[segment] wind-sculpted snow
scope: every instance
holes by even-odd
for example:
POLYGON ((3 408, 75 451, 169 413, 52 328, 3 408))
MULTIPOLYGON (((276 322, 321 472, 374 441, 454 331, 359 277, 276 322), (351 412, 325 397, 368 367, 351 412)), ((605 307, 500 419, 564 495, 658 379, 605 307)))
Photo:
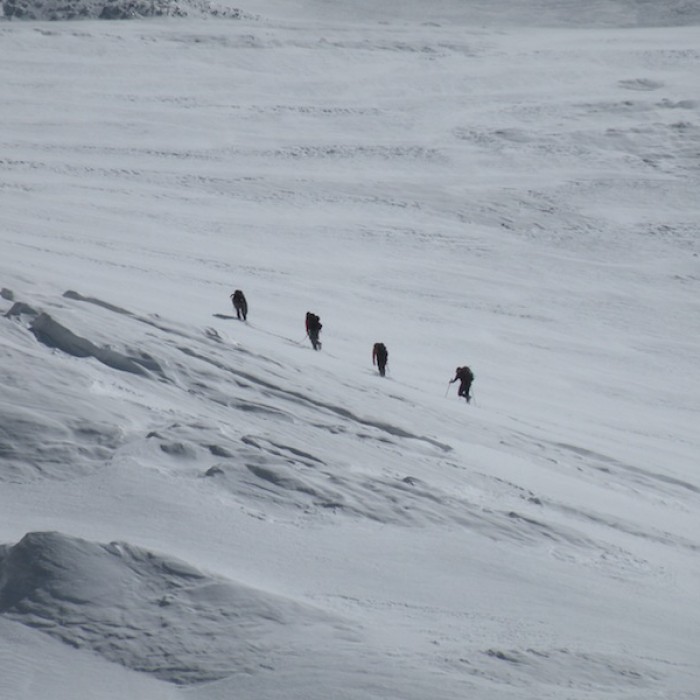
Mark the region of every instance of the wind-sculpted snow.
MULTIPOLYGON (((210 419, 157 422, 147 431, 125 430, 118 403, 98 421, 56 419, 57 393, 48 404, 28 410, 17 403, 4 412, 2 449, 7 465, 2 477, 6 481, 33 480, 40 477, 66 479, 136 458, 145 468, 154 468, 195 480, 205 477, 211 489, 232 499, 250 513, 270 512, 293 523, 299 516, 323 521, 345 517, 402 526, 452 525, 497 540, 508 540, 536 547, 556 545, 552 553, 557 557, 561 547, 573 547, 583 560, 598 562, 614 576, 626 576, 646 562, 630 563, 635 558, 624 549, 583 532, 580 524, 589 521, 651 541, 674 544, 673 535, 630 524, 621 519, 538 498, 536 494, 510 483, 503 485, 482 477, 464 475, 472 484, 471 498, 458 492, 452 483, 444 484, 418 475, 392 459, 392 454, 408 448, 439 470, 453 467, 450 445, 378 418, 370 418, 295 387, 286 377, 286 369, 249 350, 227 343, 218 332, 195 333, 167 319, 142 316, 110 302, 71 291, 49 304, 78 310, 82 332, 102 337, 107 331, 124 344, 142 348, 139 354, 121 355, 78 336, 32 305, 15 301, 6 315, 12 329, 26 345, 29 331, 43 344, 78 359, 93 357, 115 374, 111 380, 102 371, 95 387, 115 382, 119 373, 132 378, 114 398, 140 401, 138 383, 151 381, 151 373, 169 380, 162 385, 170 401, 210 419), (495 488, 507 495, 509 505, 483 504, 483 494, 495 488), (295 438, 301 422, 313 437, 313 448, 295 438), (249 431, 261 420, 274 422, 270 435, 249 431), (339 459, 337 444, 348 444, 340 453, 357 457, 339 459)), ((639 480, 644 471, 566 444, 554 445, 584 462, 586 468, 629 469, 639 480)), ((649 473, 650 483, 684 488, 697 494, 697 486, 649 473)), ((62 376, 52 369, 61 356, 43 353, 47 376, 62 376)), ((677 537, 674 543, 692 550, 699 544, 677 537)), ((84 399, 74 395, 72 403, 90 401, 91 393, 84 399)), ((70 364, 73 372, 81 373, 80 365, 70 364)))
POLYGON ((58 349, 70 355, 80 358, 93 357, 102 363, 117 370, 144 376, 148 375, 144 367, 161 373, 160 365, 152 359, 148 357, 128 356, 106 347, 98 347, 90 341, 75 334, 45 313, 42 313, 35 318, 30 325, 30 329, 39 341, 50 347, 58 349))
POLYGON ((64 298, 91 303, 113 312, 130 316, 133 316, 132 312, 96 298, 92 297, 86 297, 72 290, 67 290, 63 295, 64 298))
MULTIPOLYGON (((420 441, 430 444, 446 452, 450 451, 450 446, 429 437, 412 433, 398 426, 392 425, 380 420, 374 420, 356 415, 345 407, 324 402, 305 394, 288 390, 281 386, 259 376, 254 376, 241 371, 229 365, 224 364, 204 355, 200 355, 188 347, 181 346, 179 349, 184 353, 214 366, 225 373, 244 378, 247 383, 235 382, 240 386, 258 385, 266 390, 263 394, 274 394, 286 402, 308 405, 314 408, 337 415, 359 425, 370 427, 397 437, 420 441)), ((238 407, 242 410, 280 412, 269 405, 265 406, 248 403, 239 403, 238 407)))
MULTIPOLYGON (((108 347, 96 345, 89 340, 74 333, 44 312, 39 312, 29 305, 22 302, 15 302, 5 316, 11 318, 30 317, 28 328, 41 343, 78 358, 92 357, 114 369, 139 375, 144 377, 153 374, 165 380, 164 371, 156 359, 146 353, 140 352, 125 354, 108 347)), ((128 311, 96 299, 84 298, 73 291, 64 293, 65 298, 90 302, 116 313, 131 315, 128 311)))
POLYGON ((107 408, 94 406, 87 416, 75 410, 86 401, 86 380, 84 372, 76 366, 64 366, 59 356, 48 355, 45 347, 35 341, 27 326, 40 316, 38 311, 25 302, 16 302, 0 321, 4 341, 0 366, 0 383, 3 387, 0 405, 0 482, 24 483, 46 478, 71 479, 100 469, 107 465, 125 437, 122 426, 107 408))
MULTIPOLYGON (((188 18, 125 22, 96 21, 100 3, 86 2, 87 22, 0 21, 0 242, 0 600, 0 694, 16 700, 328 700, 638 700, 695 698, 700 682, 698 351, 699 98, 698 2, 629 0, 257 1, 235 21, 216 21, 195 2, 188 18), (471 405, 458 398, 453 369, 467 363, 476 374, 471 405), (323 318, 322 349, 315 353, 303 331, 306 310, 323 318), (391 356, 386 377, 372 365, 371 347, 384 341, 391 356), (243 288, 251 311, 245 323, 237 319, 228 295, 243 288)), ((80 4, 7 0, 26 17, 81 15, 80 4)), ((141 13, 143 4, 118 1, 106 15, 141 13)))
MULTIPOLYGON (((285 368, 267 363, 265 358, 223 342, 219 333, 195 335, 164 318, 153 321, 109 302, 70 291, 58 303, 76 304, 83 333, 93 326, 97 335, 104 335, 103 324, 127 345, 142 347, 142 357, 159 356, 156 368, 168 367, 167 399, 202 415, 226 410, 226 418, 159 423, 144 432, 125 431, 117 413, 112 413, 113 424, 75 424, 55 419, 55 411, 11 409, 7 416, 5 452, 15 466, 5 472, 4 479, 72 478, 88 469, 113 468, 131 454, 146 468, 156 468, 196 480, 206 476, 211 487, 253 513, 273 509, 277 517, 294 521, 299 515, 318 520, 347 517, 406 526, 450 524, 482 535, 488 539, 510 540, 538 547, 546 543, 570 544, 593 558, 595 552, 603 552, 615 576, 626 568, 627 553, 577 531, 575 523, 582 515, 574 511, 572 523, 558 522, 559 514, 567 510, 548 503, 545 509, 535 495, 509 486, 515 508, 484 506, 478 488, 470 498, 455 492, 453 485, 436 484, 398 463, 388 469, 374 466, 392 463, 391 454, 408 448, 439 469, 444 469, 450 446, 382 419, 372 419, 297 388, 285 378, 285 368), (274 421, 272 434, 246 431, 260 420, 274 421), (313 448, 295 438, 301 421, 313 437, 313 448), (356 459, 338 458, 338 443, 355 446, 340 453, 357 455, 356 459), (31 438, 38 430, 45 438, 37 443, 31 438), (73 463, 62 471, 59 464, 73 463), (34 456, 21 462, 20 455, 34 456)), ((76 358, 95 357, 110 371, 132 376, 128 383, 150 381, 148 371, 124 372, 123 362, 107 362, 98 347, 42 314, 21 315, 16 301, 12 319, 30 318, 29 330, 43 343, 76 358)), ((48 353, 44 360, 52 364, 60 357, 48 353)), ((24 326, 13 324, 18 333, 24 326)))
POLYGON ((524 693, 531 693, 535 685, 544 684, 556 698, 558 694, 566 695, 569 683, 563 680, 574 673, 578 681, 587 687, 593 698, 598 694, 609 693, 622 683, 630 693, 641 692, 656 680, 656 672, 651 670, 643 663, 631 661, 623 656, 617 657, 565 648, 547 649, 534 648, 506 650, 490 648, 483 650, 479 665, 468 659, 461 659, 461 667, 464 672, 487 678, 497 685, 512 685, 522 688, 524 693))
POLYGON ((0 482, 30 482, 40 478, 68 479, 103 468, 108 463, 124 437, 118 425, 94 419, 64 417, 51 412, 52 402, 47 400, 42 408, 26 409, 15 392, 6 390, 0 408, 0 482))
MULTIPOLYGON (((381 445, 387 435, 394 439, 421 442, 437 454, 449 451, 450 447, 428 436, 419 435, 384 420, 359 416, 346 408, 305 394, 269 377, 269 372, 255 367, 262 360, 244 349, 218 348, 222 341, 218 334, 195 338, 162 319, 156 320, 141 317, 108 302, 83 296, 76 292, 67 292, 63 297, 69 301, 89 302, 99 315, 117 315, 107 324, 112 334, 120 328, 134 339, 126 343, 145 348, 150 345, 157 349, 152 354, 143 349, 138 352, 122 353, 105 346, 99 346, 86 338, 73 332, 47 314, 23 302, 15 302, 6 314, 7 318, 14 319, 16 332, 25 327, 21 319, 27 319, 26 328, 44 345, 78 359, 93 358, 109 368, 146 380, 153 376, 166 379, 165 365, 172 368, 169 380, 176 384, 175 392, 185 390, 182 400, 225 406, 243 413, 261 414, 288 421, 302 409, 312 420, 321 421, 315 428, 322 437, 327 430, 337 434, 338 425, 326 425, 327 418, 338 419, 362 440, 369 440, 381 445), (231 362, 232 353, 251 357, 254 369, 243 369, 240 363, 231 362), (181 353, 195 361, 184 365, 178 357, 181 353), (163 359, 157 360, 154 356, 155 352, 163 359), (154 333, 160 342, 154 343, 154 333)), ((166 431, 172 434, 167 443, 161 443, 161 450, 170 455, 194 453, 202 444, 201 427, 194 426, 190 428, 175 424, 166 431)), ((28 418, 8 420, 7 431, 23 444, 34 430, 20 428, 31 423, 28 418)), ((98 328, 97 319, 87 306, 81 309, 80 321, 83 328, 89 329, 92 318, 98 328)), ((306 453, 290 446, 290 457, 297 457, 306 453)), ((56 463, 65 462, 65 454, 55 453, 56 463)), ((43 355, 46 363, 59 358, 53 355, 43 355)), ((158 432, 150 431, 149 438, 163 434, 162 426, 158 432)), ((44 420, 38 410, 34 415, 40 425, 44 420)), ((226 452, 232 448, 225 445, 214 448, 226 452)), ((7 451, 20 454, 19 447, 7 451)), ((45 439, 51 433, 44 430, 45 439)), ((106 332, 100 328, 99 336, 106 332)))
POLYGON ((90 649, 108 660, 175 684, 188 685, 215 680, 237 673, 256 674, 274 667, 280 657, 299 654, 311 643, 334 644, 334 638, 350 632, 346 623, 317 609, 234 582, 203 573, 181 561, 121 542, 98 544, 52 532, 27 533, 18 544, 0 546, 0 615, 51 635, 77 649, 90 649))

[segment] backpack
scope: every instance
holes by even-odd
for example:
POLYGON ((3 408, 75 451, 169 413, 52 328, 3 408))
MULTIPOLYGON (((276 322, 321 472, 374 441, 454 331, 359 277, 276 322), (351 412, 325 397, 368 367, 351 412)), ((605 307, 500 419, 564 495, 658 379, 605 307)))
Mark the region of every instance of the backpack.
POLYGON ((464 382, 471 382, 474 380, 474 376, 471 370, 468 366, 460 367, 457 369, 456 376, 459 379, 464 382))
POLYGON ((320 322, 320 317, 317 315, 307 311, 306 322, 307 330, 312 331, 320 332, 322 325, 320 322))

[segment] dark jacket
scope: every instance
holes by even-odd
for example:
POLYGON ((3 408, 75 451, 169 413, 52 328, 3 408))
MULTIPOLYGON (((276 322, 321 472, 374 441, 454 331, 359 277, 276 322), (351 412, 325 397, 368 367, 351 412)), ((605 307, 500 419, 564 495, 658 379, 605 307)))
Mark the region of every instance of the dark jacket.
POLYGON ((457 367, 454 379, 449 383, 454 383, 455 381, 460 380, 460 385, 458 389, 458 396, 465 398, 468 404, 471 401, 470 390, 474 377, 473 373, 469 367, 465 366, 463 367, 457 367))
POLYGON ((373 361, 373 364, 378 364, 380 367, 387 364, 388 360, 388 352, 386 346, 382 343, 375 343, 373 347, 372 357, 373 361))
POLYGON ((454 379, 450 381, 452 383, 459 380, 464 384, 470 384, 474 381, 474 376, 471 370, 467 365, 463 367, 457 367, 454 379))
POLYGON ((248 307, 246 298, 241 289, 237 289, 230 297, 239 318, 243 317, 244 319, 247 317, 248 307))
POLYGON ((322 328, 319 316, 310 312, 307 312, 306 317, 306 330, 310 337, 317 336, 320 332, 322 328))
POLYGON ((236 290, 231 296, 232 301, 235 308, 247 308, 247 302, 244 293, 240 290, 236 290))

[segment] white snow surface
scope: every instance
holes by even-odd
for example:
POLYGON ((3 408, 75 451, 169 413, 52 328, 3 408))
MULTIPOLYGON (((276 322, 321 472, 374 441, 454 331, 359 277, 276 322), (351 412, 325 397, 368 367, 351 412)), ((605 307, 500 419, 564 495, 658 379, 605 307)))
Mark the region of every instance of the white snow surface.
POLYGON ((700 697, 700 257, 700 2, 540 0, 405 2, 252 0, 236 20, 189 18, 118 22, 2 21, 0 31, 0 692, 1 700, 446 699, 687 700, 700 697), (463 363, 476 373, 471 406, 447 383, 463 363), (321 316, 323 350, 314 353, 303 331, 309 309, 321 316), (370 362, 376 340, 389 347, 389 376, 380 378, 370 362), (250 306, 248 322, 236 321, 228 295, 243 288, 250 306))

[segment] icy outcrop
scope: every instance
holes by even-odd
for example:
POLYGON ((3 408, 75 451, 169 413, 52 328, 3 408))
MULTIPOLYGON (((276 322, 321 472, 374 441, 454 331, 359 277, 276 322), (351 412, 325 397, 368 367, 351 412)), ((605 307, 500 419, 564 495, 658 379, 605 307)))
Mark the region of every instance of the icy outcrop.
POLYGON ((111 19, 129 19, 151 17, 184 17, 188 16, 201 17, 209 16, 238 19, 243 15, 239 9, 215 5, 204 0, 4 0, 2 5, 5 16, 9 18, 36 20, 111 19))

